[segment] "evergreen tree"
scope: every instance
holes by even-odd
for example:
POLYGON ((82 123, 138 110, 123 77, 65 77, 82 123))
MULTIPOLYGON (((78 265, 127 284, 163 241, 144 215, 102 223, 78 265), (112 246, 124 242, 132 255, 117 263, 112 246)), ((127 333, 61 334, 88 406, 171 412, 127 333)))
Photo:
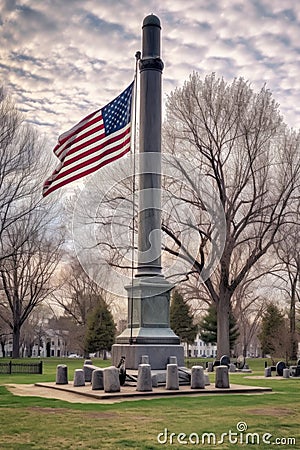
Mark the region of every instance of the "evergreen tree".
MULTIPOLYGON (((200 323, 200 336, 203 341, 207 344, 209 343, 213 344, 217 344, 217 314, 215 305, 210 305, 208 309, 207 313, 203 318, 200 323)), ((237 322, 232 312, 230 312, 229 319, 229 333, 230 349, 232 350, 237 339, 239 335, 238 327, 237 326, 237 322)))
POLYGON ((262 318, 261 331, 259 335, 259 339, 261 344, 262 354, 265 355, 269 354, 272 356, 278 356, 280 357, 285 356, 285 341, 284 337, 285 323, 284 315, 277 306, 272 303, 268 303, 266 310, 262 318))
POLYGON ((172 329, 180 338, 184 342, 191 345, 194 341, 197 334, 197 326, 193 322, 193 316, 191 312, 190 307, 186 301, 184 301, 183 297, 178 291, 174 291, 172 295, 170 311, 170 324, 172 329))
POLYGON ((114 342, 116 327, 111 313, 109 310, 107 305, 103 299, 100 296, 97 304, 89 314, 87 322, 87 326, 85 338, 85 349, 86 353, 90 353, 97 352, 103 350, 110 350, 114 342))

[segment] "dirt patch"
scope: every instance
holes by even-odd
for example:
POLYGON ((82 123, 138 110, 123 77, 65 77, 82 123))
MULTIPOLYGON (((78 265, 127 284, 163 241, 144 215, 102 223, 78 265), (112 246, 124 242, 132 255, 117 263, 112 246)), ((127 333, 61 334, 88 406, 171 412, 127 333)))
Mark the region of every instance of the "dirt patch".
POLYGON ((59 391, 59 390, 56 391, 42 387, 39 387, 35 385, 29 384, 19 384, 7 384, 6 387, 12 394, 22 396, 35 396, 47 398, 67 401, 73 403, 99 403, 99 400, 91 398, 86 398, 83 396, 79 396, 70 392, 59 391))
POLYGON ((255 409, 247 410, 247 414, 248 413, 255 415, 261 415, 265 416, 267 415, 272 416, 276 416, 278 417, 291 415, 294 413, 293 410, 285 408, 276 409, 274 408, 262 408, 258 409, 255 409))
MULTIPOLYGON (((118 413, 110 412, 104 412, 98 411, 100 412, 92 411, 80 411, 80 415, 84 415, 90 418, 101 419, 114 419, 120 415, 118 413)), ((27 410, 41 414, 44 414, 49 415, 53 414, 57 415, 57 408, 33 406, 34 407, 28 407, 27 410)), ((63 413, 66 412, 70 413, 70 410, 65 408, 59 408, 59 413, 63 413)), ((76 410, 74 413, 76 414, 76 410)))

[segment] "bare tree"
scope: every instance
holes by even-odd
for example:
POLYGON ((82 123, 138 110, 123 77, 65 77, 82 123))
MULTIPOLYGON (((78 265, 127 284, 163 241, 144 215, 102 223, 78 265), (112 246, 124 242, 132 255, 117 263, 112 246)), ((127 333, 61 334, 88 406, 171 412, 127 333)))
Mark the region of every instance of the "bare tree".
POLYGON ((1 294, 0 303, 0 317, 11 328, 13 336, 13 357, 19 357, 20 332, 22 327, 36 306, 46 299, 53 288, 50 281, 60 257, 60 248, 62 241, 62 236, 59 230, 60 225, 55 217, 54 205, 50 201, 54 199, 43 200, 41 194, 43 180, 49 166, 49 160, 43 152, 43 144, 34 129, 23 121, 23 117, 16 109, 9 97, 5 95, 4 90, 0 88, 0 121, 1 125, 0 140, 0 290, 1 294))
MULTIPOLYGON (((4 92, 3 88, 0 88, 0 194, 0 260, 10 255, 10 250, 6 245, 6 231, 16 222, 34 209, 40 201, 40 195, 37 195, 41 188, 40 184, 35 181, 40 170, 41 152, 41 144, 34 130, 29 126, 23 123, 23 117, 16 109, 14 104, 8 96, 4 92)), ((26 238, 26 234, 23 233, 15 244, 20 247, 26 238)), ((43 157, 43 164, 45 168, 46 159, 43 157)))
MULTIPOLYGON (((198 168, 204 180, 212 186, 225 214, 226 229, 224 241, 224 250, 215 271, 207 277, 204 272, 206 260, 210 251, 208 247, 213 245, 212 232, 214 227, 204 221, 204 213, 208 211, 200 193, 186 171, 182 170, 182 179, 194 194, 185 197, 186 203, 199 210, 198 221, 193 224, 185 223, 186 227, 193 226, 199 232, 200 240, 197 257, 186 254, 194 259, 193 272, 201 279, 211 301, 216 304, 218 323, 218 356, 229 353, 229 321, 230 305, 237 287, 248 277, 251 270, 276 242, 281 228, 290 222, 291 206, 295 201, 299 201, 299 133, 288 129, 283 123, 276 104, 269 90, 264 87, 256 94, 244 79, 236 79, 230 84, 212 74, 203 80, 195 72, 183 87, 175 90, 168 98, 164 145, 168 152, 182 159, 188 159, 194 167, 198 168)), ((177 246, 179 252, 181 241, 177 233, 173 231, 172 222, 168 221, 163 226, 164 230, 177 246)), ((176 195, 181 192, 181 187, 172 185, 176 195)), ((183 193, 188 194, 188 188, 183 193)))
MULTIPOLYGON (((281 238, 276 245, 275 249, 278 262, 276 269, 272 273, 281 281, 276 287, 284 294, 284 298, 287 298, 289 302, 289 324, 290 346, 289 355, 292 360, 296 360, 298 349, 298 334, 296 328, 296 302, 300 300, 300 292, 299 288, 300 284, 300 227, 299 222, 300 214, 297 210, 295 213, 295 218, 294 222, 283 228, 281 234, 281 238)), ((300 206, 298 202, 298 210, 300 206)))
POLYGON ((103 291, 101 287, 91 279, 81 266, 78 260, 70 258, 70 260, 67 265, 60 270, 60 282, 61 286, 60 290, 55 293, 55 299, 57 304, 63 311, 65 315, 72 318, 73 322, 80 326, 85 326, 87 321, 87 317, 89 313, 95 306, 97 298, 102 297, 103 291))
POLYGON ((0 305, 0 317, 8 324, 12 331, 13 335, 13 357, 19 357, 20 337, 21 329, 24 324, 34 309, 45 300, 47 299, 56 287, 51 281, 61 255, 60 248, 62 241, 61 236, 55 235, 46 231, 48 220, 47 211, 35 210, 15 222, 7 231, 6 236, 6 242, 10 255, 1 261, 0 268, 0 285, 1 289, 5 295, 0 305))

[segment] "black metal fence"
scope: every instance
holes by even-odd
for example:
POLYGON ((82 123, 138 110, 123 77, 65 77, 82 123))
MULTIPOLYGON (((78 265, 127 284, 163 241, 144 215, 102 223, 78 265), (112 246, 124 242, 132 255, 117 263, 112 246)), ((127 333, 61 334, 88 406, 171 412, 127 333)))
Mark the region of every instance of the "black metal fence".
POLYGON ((10 361, 8 362, 0 362, 0 374, 14 374, 18 373, 27 374, 42 374, 43 368, 43 363, 42 361, 35 363, 26 363, 14 362, 10 361))

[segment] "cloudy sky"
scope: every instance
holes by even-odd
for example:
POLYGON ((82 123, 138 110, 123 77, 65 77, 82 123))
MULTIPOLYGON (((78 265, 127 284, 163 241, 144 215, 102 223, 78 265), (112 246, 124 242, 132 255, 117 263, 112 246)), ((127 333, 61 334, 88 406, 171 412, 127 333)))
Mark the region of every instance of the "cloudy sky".
POLYGON ((158 15, 162 24, 162 55, 165 65, 163 80, 164 96, 187 79, 190 73, 195 70, 204 75, 213 72, 229 81, 236 76, 242 76, 251 82, 254 88, 259 89, 265 82, 279 104, 286 123, 293 127, 300 128, 300 2, 293 0, 81 0, 0 0, 0 64, 1 82, 13 96, 20 110, 24 112, 26 120, 34 124, 46 138, 49 149, 53 147, 59 134, 65 131, 90 112, 103 106, 121 92, 132 81, 136 54, 141 47, 141 25, 145 16, 151 13, 158 15))

